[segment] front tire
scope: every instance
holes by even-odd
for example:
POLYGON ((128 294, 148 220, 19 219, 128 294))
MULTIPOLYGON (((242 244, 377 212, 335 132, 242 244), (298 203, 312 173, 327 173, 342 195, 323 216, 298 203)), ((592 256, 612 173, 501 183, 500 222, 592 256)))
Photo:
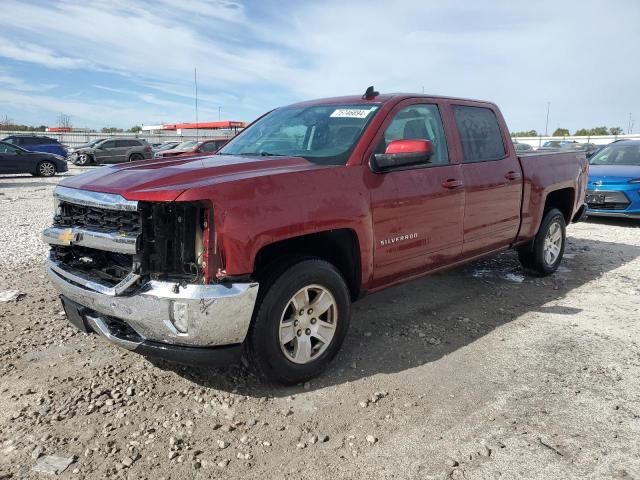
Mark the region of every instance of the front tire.
POLYGON ((83 153, 78 155, 77 156, 73 163, 78 166, 84 166, 88 165, 92 162, 92 158, 89 154, 83 153))
POLYGON ((45 160, 39 163, 37 167, 37 176, 42 177, 50 177, 54 176, 56 172, 56 168, 54 163, 45 160))
POLYGON ((564 215, 557 209, 551 209, 545 215, 541 224, 538 232, 532 244, 525 247, 521 247, 518 251, 520 261, 525 270, 530 273, 537 276, 545 276, 554 273, 557 269, 562 259, 566 242, 566 225, 564 215))
POLYGON ((246 353, 251 367, 266 380, 283 384, 293 384, 305 381, 320 374, 339 351, 348 330, 351 305, 349 291, 342 276, 332 264, 320 259, 305 259, 275 274, 263 283, 246 343, 246 353))

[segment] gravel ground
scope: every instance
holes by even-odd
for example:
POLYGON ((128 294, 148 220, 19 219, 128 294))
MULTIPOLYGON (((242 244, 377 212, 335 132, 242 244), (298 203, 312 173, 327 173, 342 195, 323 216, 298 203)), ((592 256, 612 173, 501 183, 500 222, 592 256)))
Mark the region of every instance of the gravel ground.
POLYGON ((0 243, 2 250, 0 257, 0 271, 9 268, 20 268, 26 266, 33 265, 34 260, 45 258, 48 247, 40 241, 40 232, 50 225, 53 213, 53 203, 52 190, 61 179, 86 171, 87 167, 82 168, 69 164, 69 172, 49 178, 34 177, 30 175, 0 175, 0 243))
POLYGON ((69 327, 43 268, 44 251, 37 234, 51 220, 53 180, 0 176, 0 291, 18 289, 19 299, 0 304, 0 478, 39 478, 56 469, 60 478, 190 479, 195 478, 353 479, 640 478, 640 350, 639 346, 640 242, 638 222, 594 221, 571 226, 565 262, 558 273, 542 280, 523 276, 513 252, 400 286, 362 300, 355 305, 353 323, 342 351, 325 375, 305 385, 289 388, 265 387, 238 365, 224 371, 185 368, 163 363, 155 364, 69 327))

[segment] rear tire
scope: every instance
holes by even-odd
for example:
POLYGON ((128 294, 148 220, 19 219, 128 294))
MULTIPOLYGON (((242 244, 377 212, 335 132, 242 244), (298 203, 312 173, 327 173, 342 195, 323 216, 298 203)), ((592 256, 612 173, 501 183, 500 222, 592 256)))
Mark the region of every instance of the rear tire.
POLYGON ((550 209, 545 215, 533 243, 524 247, 520 247, 518 250, 519 259, 523 267, 527 272, 536 276, 545 276, 554 273, 557 269, 562 259, 566 242, 566 225, 564 215, 557 209, 550 209))
POLYGON ((351 304, 349 291, 342 276, 333 265, 323 260, 310 258, 301 260, 273 274, 262 283, 252 322, 245 345, 245 351, 249 365, 262 377, 269 381, 284 384, 293 384, 305 381, 320 374, 339 351, 348 330, 351 304))
POLYGON ((144 158, 143 155, 137 153, 133 153, 135 154, 130 155, 129 160, 130 162, 142 160, 144 158))
POLYGON ((37 166, 36 170, 37 172, 37 176, 42 177, 51 177, 55 175, 56 171, 55 164, 46 160, 41 162, 37 166))

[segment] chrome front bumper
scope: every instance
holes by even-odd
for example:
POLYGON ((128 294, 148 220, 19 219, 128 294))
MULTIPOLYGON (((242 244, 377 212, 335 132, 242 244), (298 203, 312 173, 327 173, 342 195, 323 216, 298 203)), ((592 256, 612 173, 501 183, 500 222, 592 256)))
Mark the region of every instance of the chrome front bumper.
POLYGON ((103 292, 92 289, 96 285, 69 271, 50 258, 48 268, 49 277, 63 296, 88 310, 84 318, 92 329, 112 342, 131 350, 146 341, 174 345, 196 347, 210 347, 237 344, 244 341, 249 327, 258 291, 258 283, 200 285, 191 283, 183 287, 174 282, 150 281, 138 288, 130 288, 126 293, 110 291, 103 292), (114 329, 109 326, 114 319, 123 322, 134 331, 136 335, 124 337, 118 333, 122 329, 114 329))

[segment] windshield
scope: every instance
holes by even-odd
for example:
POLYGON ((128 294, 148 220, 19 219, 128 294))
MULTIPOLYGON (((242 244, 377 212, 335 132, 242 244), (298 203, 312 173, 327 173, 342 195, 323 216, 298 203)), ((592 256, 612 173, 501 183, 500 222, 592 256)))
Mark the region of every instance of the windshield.
POLYGON ((184 152, 193 149, 193 147, 195 147, 198 142, 194 141, 185 141, 176 146, 174 149, 175 150, 184 152))
MULTIPOLYGON (((177 144, 173 143, 166 143, 168 144, 163 144, 159 145, 156 149, 156 151, 161 151, 177 148, 177 144)), ((189 142, 182 142, 185 143, 191 143, 189 142)))
POLYGON ((637 144, 613 144, 604 148, 590 159, 590 164, 595 165, 625 165, 640 166, 640 142, 637 144))
POLYGON ((372 119, 379 107, 379 104, 356 104, 354 105, 321 105, 290 107, 275 110, 263 117, 232 140, 217 153, 223 155, 290 156, 302 157, 314 163, 333 165, 344 165, 369 121, 372 119))
POLYGON ((560 146, 560 150, 565 151, 583 150, 587 149, 585 144, 575 143, 570 143, 568 144, 564 144, 560 146))

